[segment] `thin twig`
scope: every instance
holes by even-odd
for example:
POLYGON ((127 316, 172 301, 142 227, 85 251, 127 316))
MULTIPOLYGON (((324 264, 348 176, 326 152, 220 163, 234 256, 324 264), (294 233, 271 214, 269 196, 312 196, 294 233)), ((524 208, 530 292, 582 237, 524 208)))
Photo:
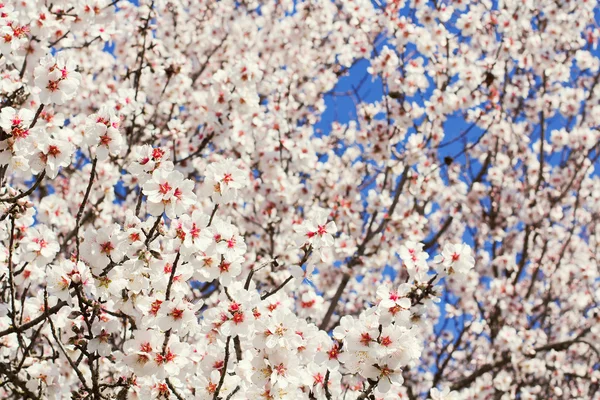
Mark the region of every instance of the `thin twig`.
POLYGON ((229 346, 231 338, 231 336, 228 336, 226 340, 225 351, 225 355, 223 367, 218 385, 213 396, 213 400, 215 400, 220 399, 219 394, 224 382, 225 377, 227 372, 227 367, 229 359, 229 346))
POLYGON ((92 167, 89 182, 81 204, 76 217, 76 226, 74 232, 76 233, 74 234, 76 241, 76 253, 77 261, 79 261, 80 255, 80 244, 79 231, 81 223, 81 219, 87 202, 90 195, 92 186, 96 175, 96 170, 97 160, 95 157, 92 161, 92 167))
POLYGON ((45 170, 43 170, 38 176, 33 186, 26 191, 18 195, 11 198, 1 199, 0 200, 0 204, 1 202, 10 203, 15 203, 19 200, 33 193, 41 183, 43 179, 45 176, 45 170))

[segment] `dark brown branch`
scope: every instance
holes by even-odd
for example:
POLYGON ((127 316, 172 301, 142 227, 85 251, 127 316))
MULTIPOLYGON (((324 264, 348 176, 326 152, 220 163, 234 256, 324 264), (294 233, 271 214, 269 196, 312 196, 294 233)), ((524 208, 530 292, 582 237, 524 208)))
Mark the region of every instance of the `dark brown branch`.
POLYGON ((271 291, 266 293, 262 296, 261 295, 261 300, 264 300, 275 294, 279 291, 288 283, 293 279, 293 276, 290 275, 288 278, 277 287, 271 291))
POLYGON ((14 326, 0 332, 0 338, 7 335, 18 332, 23 332, 35 326, 46 319, 51 315, 56 313, 63 307, 68 304, 63 301, 59 301, 56 305, 48 309, 41 315, 24 324, 17 327, 14 326))
POLYGON ((229 346, 231 338, 231 336, 228 336, 226 341, 225 350, 225 355, 223 367, 218 385, 213 396, 213 400, 217 400, 220 399, 219 394, 224 382, 225 377, 227 372, 227 368, 229 359, 229 346))
MULTIPOLYGON (((360 257, 363 256, 367 245, 373 237, 382 232, 391 218, 399 201, 400 196, 407 181, 408 177, 409 168, 405 167, 401 178, 395 190, 394 197, 386 216, 375 231, 371 231, 372 224, 373 220, 372 220, 364 240, 363 241, 352 258, 348 263, 348 268, 351 268, 360 262, 360 257)), ((327 311, 319 327, 324 330, 328 325, 338 303, 346 287, 350 280, 350 272, 345 272, 339 285, 327 311)))
POLYGON ((17 388, 23 392, 19 394, 19 398, 28 399, 34 399, 36 400, 40 398, 28 389, 26 383, 19 378, 17 374, 12 372, 6 364, 0 362, 0 374, 5 375, 10 383, 11 383, 17 388))
MULTIPOLYGON (((485 364, 465 378, 454 383, 451 387, 452 390, 460 390, 468 386, 478 378, 486 373, 505 366, 509 364, 512 358, 508 354, 504 354, 500 360, 494 363, 485 364)), ((566 350, 573 344, 582 342, 580 338, 590 331, 590 328, 587 328, 578 335, 575 339, 559 342, 552 343, 535 348, 535 354, 526 356, 533 359, 537 353, 542 352, 551 351, 549 350, 562 351, 566 350)))
POLYGON ((81 224, 81 219, 86 205, 91 192, 91 190, 96 174, 96 170, 97 160, 95 157, 92 161, 92 167, 89 182, 81 204, 76 217, 76 226, 74 231, 74 235, 76 240, 76 247, 77 255, 76 253, 77 260, 79 260, 80 254, 80 244, 79 231, 81 224))
POLYGON ((181 159, 175 161, 175 164, 180 164, 199 155, 205 148, 213 137, 214 137, 214 132, 204 138, 202 142, 200 144, 197 150, 195 151, 191 154, 181 159))
POLYGON ((11 198, 4 199, 0 199, 0 202, 11 203, 15 203, 19 200, 33 193, 41 183, 43 179, 45 176, 45 170, 43 170, 38 176, 33 186, 26 191, 18 195, 11 198))
POLYGON ((443 234, 450 226, 453 220, 453 216, 450 216, 445 222, 443 225, 433 238, 425 243, 424 246, 424 250, 428 250, 429 249, 435 245, 443 234))
POLYGON ((211 213, 209 221, 207 227, 210 227, 212 223, 214 217, 219 207, 219 204, 215 204, 215 205, 211 213))

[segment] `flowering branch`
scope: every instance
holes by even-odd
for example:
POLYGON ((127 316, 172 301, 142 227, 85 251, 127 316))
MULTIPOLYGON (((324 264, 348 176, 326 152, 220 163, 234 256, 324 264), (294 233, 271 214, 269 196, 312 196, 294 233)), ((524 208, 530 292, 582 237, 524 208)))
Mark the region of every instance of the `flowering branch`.
POLYGON ((267 398, 353 399, 420 398, 454 400, 476 395, 482 398, 594 398, 598 393, 600 350, 599 248, 600 178, 594 169, 600 160, 599 21, 594 2, 481 2, 312 0, 308 1, 64 1, 2 7, 0 18, 0 269, 0 340, 2 344, 0 398, 158 398, 232 400, 267 398))

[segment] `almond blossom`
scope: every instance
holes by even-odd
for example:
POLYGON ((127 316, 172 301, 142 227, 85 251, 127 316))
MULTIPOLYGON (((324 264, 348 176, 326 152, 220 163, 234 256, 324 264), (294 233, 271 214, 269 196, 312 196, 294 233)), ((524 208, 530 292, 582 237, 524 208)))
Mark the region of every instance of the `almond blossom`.
POLYGON ((147 196, 148 210, 152 216, 159 216, 165 213, 168 218, 175 218, 184 212, 194 203, 196 196, 192 191, 194 184, 191 180, 183 179, 183 174, 177 170, 171 171, 159 169, 152 174, 152 179, 145 183, 143 189, 144 194, 147 196))
POLYGON ((319 400, 599 399, 600 277, 599 269, 600 161, 599 9, 596 1, 529 1, 265 0, 261 1, 65 0, 0 2, 0 399, 102 399, 319 400))
POLYGON ((81 77, 79 73, 75 71, 76 67, 73 60, 68 60, 61 56, 55 57, 48 55, 40 60, 40 65, 34 69, 36 87, 40 90, 39 95, 40 101, 44 104, 52 104, 63 105, 67 100, 71 100, 75 95, 77 88, 80 83, 81 77))
POLYGON ((227 159, 222 161, 210 164, 207 168, 205 173, 206 178, 204 184, 213 201, 217 203, 227 203, 236 199, 238 195, 238 191, 248 185, 247 173, 239 169, 231 159, 227 159))

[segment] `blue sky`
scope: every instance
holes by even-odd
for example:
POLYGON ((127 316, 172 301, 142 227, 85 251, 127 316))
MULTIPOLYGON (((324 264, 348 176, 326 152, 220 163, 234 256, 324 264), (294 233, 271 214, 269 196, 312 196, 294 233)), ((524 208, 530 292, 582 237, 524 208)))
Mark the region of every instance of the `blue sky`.
MULTIPOLYGON (((383 93, 380 78, 370 76, 367 71, 370 63, 366 60, 360 60, 352 67, 347 75, 342 76, 332 92, 349 92, 356 89, 361 99, 365 102, 374 102, 382 99, 383 93)), ((330 130, 332 123, 336 121, 344 124, 356 118, 356 111, 355 102, 351 96, 340 96, 329 94, 325 96, 326 109, 316 126, 317 134, 327 134, 330 130)), ((449 117, 444 125, 445 137, 444 141, 445 145, 439 149, 438 158, 441 163, 446 155, 454 158, 456 163, 465 163, 465 156, 454 157, 462 152, 464 144, 462 140, 453 141, 471 126, 466 123, 460 114, 449 117)), ((548 140, 551 131, 566 125, 567 121, 562 116, 556 116, 548 121, 548 128, 545 133, 548 140)), ((483 132, 481 128, 473 127, 466 136, 466 139, 471 142, 475 141, 483 132)), ((410 99, 422 105, 422 99, 428 97, 435 86, 431 84, 431 88, 420 96, 410 99)), ((387 44, 385 40, 378 40, 378 45, 374 53, 380 51, 387 44)), ((556 157, 550 157, 549 163, 556 165, 560 160, 556 157)), ((457 331, 452 322, 445 327, 453 332, 457 331)), ((539 129, 533 133, 533 140, 539 139, 539 129)), ((468 234, 463 238, 468 243, 472 243, 472 238, 468 234)), ((476 171, 481 167, 475 162, 472 167, 476 171)), ((455 15, 447 25, 452 25, 456 19, 455 15)), ((600 55, 599 51, 595 48, 594 55, 600 55)), ((493 1, 495 9, 498 2, 493 1)), ((390 268, 385 271, 390 274, 390 268)), ((578 72, 575 68, 574 73, 578 72)), ((433 249, 433 253, 437 250, 433 249)))

